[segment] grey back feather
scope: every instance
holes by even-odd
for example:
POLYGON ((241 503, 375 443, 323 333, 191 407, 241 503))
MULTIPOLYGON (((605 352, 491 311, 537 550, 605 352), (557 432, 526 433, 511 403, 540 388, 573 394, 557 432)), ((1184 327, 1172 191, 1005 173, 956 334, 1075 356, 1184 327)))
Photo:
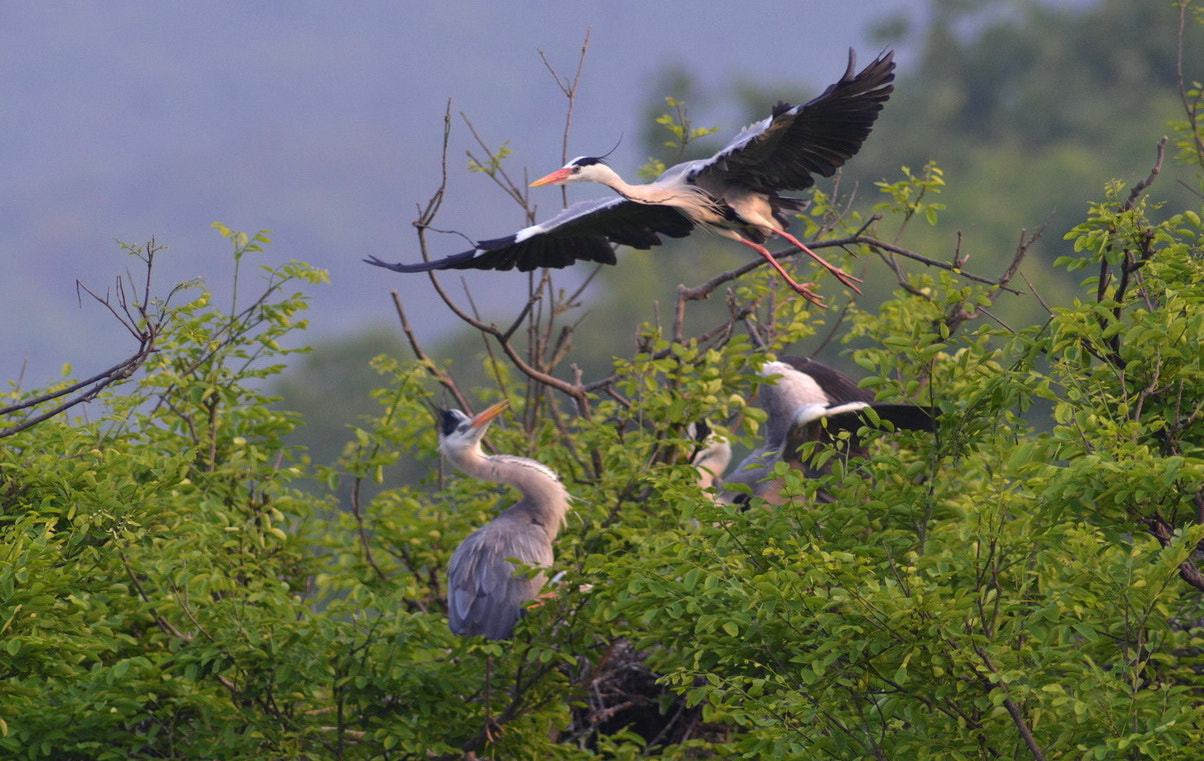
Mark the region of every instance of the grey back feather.
POLYGON ((512 507, 490 523, 476 530, 459 545, 452 557, 448 568, 449 586, 448 593, 449 625, 454 634, 467 636, 482 635, 490 639, 504 639, 510 637, 524 604, 537 596, 545 581, 545 574, 541 572, 534 576, 516 575, 512 559, 529 566, 549 566, 553 561, 552 543, 546 527, 532 521, 528 511, 515 511, 512 507))

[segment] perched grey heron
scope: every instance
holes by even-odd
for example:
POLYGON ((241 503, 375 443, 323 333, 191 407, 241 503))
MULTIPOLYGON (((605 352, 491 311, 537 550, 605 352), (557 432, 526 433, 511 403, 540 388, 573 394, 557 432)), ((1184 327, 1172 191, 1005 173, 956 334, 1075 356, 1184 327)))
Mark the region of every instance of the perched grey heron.
POLYGON ((543 571, 532 577, 516 573, 511 558, 526 566, 547 567, 553 563, 553 543, 564 522, 572 499, 555 472, 535 460, 504 454, 486 455, 480 444, 490 422, 508 406, 502 401, 471 417, 458 410, 439 411, 439 450, 446 459, 469 476, 518 488, 523 498, 463 540, 453 554, 448 567, 448 596, 449 626, 454 633, 462 636, 482 635, 490 639, 509 639, 526 602, 537 597, 546 580, 543 571))
MULTIPOLYGON (((863 457, 868 454, 856 436, 857 431, 869 422, 868 408, 878 420, 890 422, 896 429, 933 430, 935 413, 932 409, 914 404, 878 402, 854 381, 835 369, 809 358, 784 357, 781 361, 767 362, 759 372, 767 381, 759 390, 760 405, 767 413, 764 442, 745 458, 725 480, 725 484, 745 484, 751 487, 753 495, 774 504, 781 503, 781 480, 769 477, 778 461, 782 461, 812 477, 821 475, 801 459, 798 448, 809 441, 832 443, 845 431, 849 435, 845 455, 863 457)), ((722 498, 730 502, 740 501, 745 495, 728 490, 722 498)))
POLYGON ((478 241, 473 249, 440 260, 411 264, 390 264, 371 256, 366 262, 401 272, 455 269, 531 270, 542 267, 564 268, 579 260, 615 264, 614 243, 645 250, 662 242, 660 236, 685 237, 698 225, 752 248, 770 264, 799 295, 822 307, 822 299, 811 290, 813 283, 797 283, 763 244, 772 236, 780 236, 816 260, 855 292, 860 281, 824 260, 787 231, 788 215, 805 207, 803 200, 781 196, 779 192, 803 190, 814 184, 816 175, 829 177, 859 150, 893 90, 894 69, 893 52, 886 52, 855 74, 855 53, 851 49, 845 74, 817 97, 799 106, 779 102, 768 117, 743 129, 730 144, 710 158, 685 162, 671 167, 650 184, 634 185, 626 182, 599 157, 582 156, 530 184, 534 187, 585 181, 603 184, 615 191, 618 196, 575 204, 548 220, 501 238, 478 241))

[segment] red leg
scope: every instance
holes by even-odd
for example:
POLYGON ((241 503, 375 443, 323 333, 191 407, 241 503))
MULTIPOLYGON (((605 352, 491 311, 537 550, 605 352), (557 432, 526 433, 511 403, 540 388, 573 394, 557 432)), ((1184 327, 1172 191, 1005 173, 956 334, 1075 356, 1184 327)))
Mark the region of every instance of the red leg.
POLYGON ((836 267, 822 258, 793 236, 784 230, 773 230, 776 234, 784 238, 810 256, 830 272, 845 285, 860 294, 860 290, 856 283, 861 283, 862 280, 845 272, 841 269, 836 267))
POLYGON ((811 290, 815 283, 799 283, 788 273, 765 247, 747 240, 741 237, 740 241, 754 250, 764 258, 780 275, 792 289, 811 303, 821 308, 826 308, 822 297, 811 290))

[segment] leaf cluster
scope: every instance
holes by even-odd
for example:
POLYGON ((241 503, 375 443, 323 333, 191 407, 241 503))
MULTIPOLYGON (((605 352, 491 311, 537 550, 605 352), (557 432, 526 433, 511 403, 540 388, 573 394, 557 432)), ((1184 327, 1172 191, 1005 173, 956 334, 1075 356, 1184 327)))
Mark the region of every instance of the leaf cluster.
MULTIPOLYGON (((992 314, 1022 267, 1026 238, 994 278, 968 269, 963 255, 929 256, 904 246, 909 219, 939 215, 943 175, 935 164, 884 183, 876 216, 862 217, 837 190, 816 191, 799 224, 816 244, 893 273, 880 309, 849 299, 822 316, 752 265, 680 289, 670 309, 636 328, 633 349, 599 369, 573 364, 580 294, 555 288, 549 274, 534 274, 519 314, 501 326, 442 293, 449 308, 484 339, 483 383, 471 389, 414 337, 400 298, 396 307, 413 359, 379 356, 373 416, 353 425, 338 463, 318 468, 284 441, 301 422, 264 389, 289 359, 306 303, 292 288, 325 276, 301 262, 260 268, 254 297, 218 306, 202 287, 191 301, 110 300, 140 345, 151 334, 154 348, 94 395, 105 406, 94 421, 57 412, 8 436, 0 457, 0 747, 11 758, 609 758, 988 759, 992 758, 1195 759, 1204 740, 1204 573, 1204 249, 1200 208, 1153 210, 1147 192, 1162 164, 1127 190, 1114 184, 1069 236, 1073 251, 1058 264, 1083 278, 1073 301, 1052 304, 1030 287, 1048 318, 1013 329, 992 314), (516 496, 439 467, 431 403, 471 409, 503 398, 516 412, 490 430, 489 450, 532 457, 558 472, 575 499, 556 546, 555 580, 504 642, 452 636, 446 625, 444 570, 457 543, 516 496), (827 467, 814 478, 780 464, 785 504, 729 505, 698 484, 696 424, 703 421, 739 453, 755 444, 766 414, 756 406, 760 363, 785 353, 810 353, 839 344, 879 399, 925 403, 940 412, 935 433, 861 431, 869 457, 812 449, 827 467), (389 468, 403 458, 429 464, 428 478, 394 484, 389 468), (709 296, 722 308, 699 313, 709 296)), ((239 277, 270 241, 217 228, 231 243, 239 277)), ((1200 143, 1199 100, 1189 95, 1176 147, 1200 143)), ((60 397, 10 392, 18 416, 60 397)), ((131 249, 151 271, 155 247, 131 249)), ((500 151, 492 177, 508 183, 500 151)))

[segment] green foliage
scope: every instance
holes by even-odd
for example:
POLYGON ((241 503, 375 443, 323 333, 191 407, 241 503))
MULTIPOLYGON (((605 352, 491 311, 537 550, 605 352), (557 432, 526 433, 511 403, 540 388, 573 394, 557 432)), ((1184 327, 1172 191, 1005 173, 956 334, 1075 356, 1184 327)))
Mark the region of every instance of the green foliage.
MULTIPOLYGON (((303 651, 293 647, 296 630, 277 626, 307 610, 303 598, 314 556, 296 527, 311 507, 286 485, 299 474, 279 440, 296 420, 266 406, 271 399, 255 388, 279 369, 280 339, 299 326, 304 300, 285 291, 299 281, 320 282, 325 274, 296 262, 265 268, 262 295, 244 307, 235 300, 230 311, 215 309, 207 291, 183 306, 158 305, 159 343, 130 392, 102 396, 109 411, 98 421, 51 419, 8 439, 0 455, 4 562, 0 577, 4 639, 0 663, 4 726, 0 746, 12 758, 255 757, 288 735, 287 719, 269 713, 281 676, 303 695, 314 675, 303 651), (296 656, 276 661, 280 651, 296 656)), ((251 238, 220 229, 232 242, 239 269, 269 241, 262 233, 251 238)))
MULTIPOLYGON (((685 101, 672 97, 665 97, 666 104, 674 111, 657 116, 654 122, 669 132, 671 137, 663 142, 662 147, 671 148, 678 162, 683 159, 690 145, 701 138, 718 132, 718 128, 696 128, 691 123, 685 101)), ((659 159, 650 159, 638 174, 649 181, 660 175, 666 168, 666 163, 659 159)))
MULTIPOLYGON (((291 290, 325 275, 300 262, 261 268, 256 296, 220 308, 202 287, 183 305, 181 289, 126 311, 153 333, 154 352, 99 394, 95 419, 54 416, 7 436, 0 458, 0 748, 10 758, 185 759, 623 758, 974 759, 991 758, 1196 759, 1204 742, 1204 488, 1204 229, 1199 206, 1161 207, 1148 197, 1143 185, 1110 184, 1067 237, 1071 250, 1056 263, 1080 280, 1074 298, 1051 303, 1043 322, 1014 329, 986 316, 1010 281, 971 277, 962 258, 903 273, 879 308, 849 302, 839 318, 817 314, 763 272, 730 277, 724 316, 699 318, 683 288, 674 317, 640 325, 634 350, 612 360, 601 381, 565 382, 557 372, 571 354, 570 298, 529 304, 511 332, 480 326, 495 353, 482 363, 492 388, 464 396, 443 361, 378 356, 372 416, 354 422, 337 464, 315 468, 284 442, 301 422, 264 389, 296 351, 305 301, 291 290), (534 457, 560 473, 575 501, 556 547, 558 580, 504 643, 452 636, 446 625, 444 570, 457 543, 515 498, 504 490, 440 470, 428 404, 450 393, 469 406, 507 398, 516 412, 490 429, 491 450, 534 457), (913 399, 940 410, 936 433, 862 431, 871 456, 848 460, 822 450, 831 473, 810 479, 781 466, 785 505, 724 505, 698 487, 689 424, 705 420, 740 450, 754 443, 766 415, 753 404, 764 359, 818 344, 833 319, 864 384, 883 400, 913 399), (395 483, 391 468, 404 459, 433 474, 421 483, 395 483)), ((887 224, 936 215, 945 175, 933 164, 881 186, 887 224)), ((819 191, 800 226, 846 239, 875 225, 819 191)), ((267 254, 269 238, 217 228, 230 242, 244 291, 248 263, 267 254)), ((1200 127, 1188 102, 1175 151, 1201 169, 1200 127)), ((12 392, 3 414, 28 414, 53 400, 12 392)), ((128 250, 151 266, 154 248, 128 250)))
POLYGON ((507 143, 503 143, 496 151, 489 152, 485 160, 481 161, 470 155, 468 163, 468 170, 475 172, 479 172, 491 177, 495 177, 501 169, 504 161, 511 156, 512 151, 507 143))
POLYGON ((927 195, 940 193, 944 184, 943 171, 930 161, 923 169, 918 177, 906 166, 902 167, 904 179, 894 183, 880 182, 875 183, 883 193, 891 197, 891 202, 883 202, 876 205, 874 210, 899 210, 903 216, 902 226, 914 216, 922 215, 929 225, 937 224, 937 213, 946 208, 944 204, 925 200, 927 195))

